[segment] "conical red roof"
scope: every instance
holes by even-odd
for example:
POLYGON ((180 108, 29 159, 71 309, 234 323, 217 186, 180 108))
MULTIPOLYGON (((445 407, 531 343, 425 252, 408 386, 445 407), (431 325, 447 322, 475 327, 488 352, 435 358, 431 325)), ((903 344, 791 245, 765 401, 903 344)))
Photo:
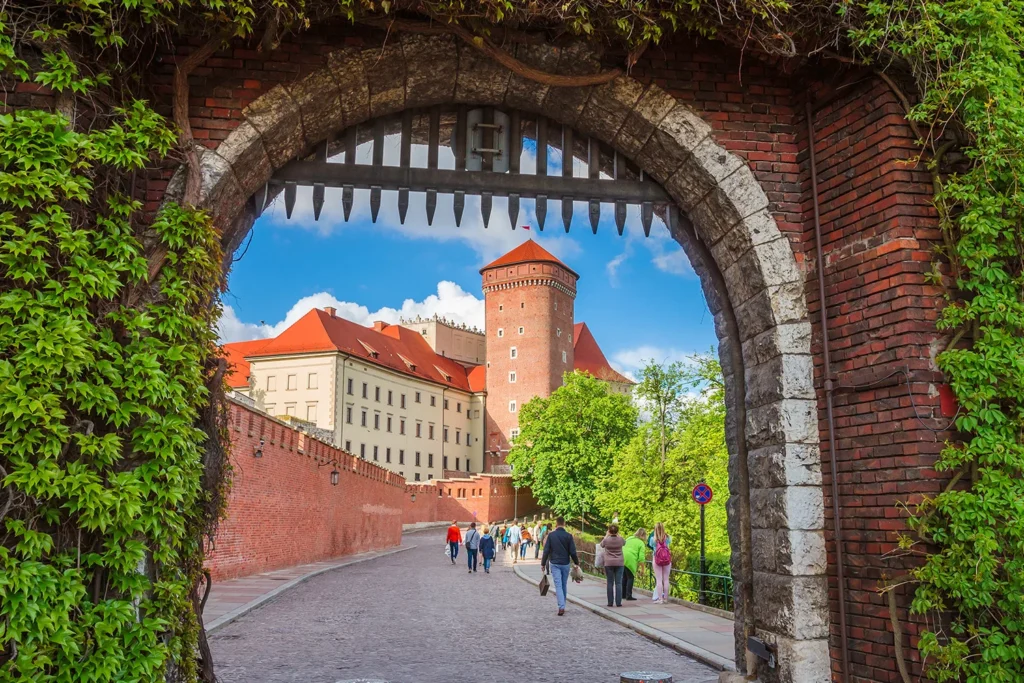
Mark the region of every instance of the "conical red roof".
POLYGON ((480 273, 497 267, 530 262, 546 262, 556 264, 570 272, 578 279, 580 276, 557 258, 531 239, 526 241, 481 269, 480 273))

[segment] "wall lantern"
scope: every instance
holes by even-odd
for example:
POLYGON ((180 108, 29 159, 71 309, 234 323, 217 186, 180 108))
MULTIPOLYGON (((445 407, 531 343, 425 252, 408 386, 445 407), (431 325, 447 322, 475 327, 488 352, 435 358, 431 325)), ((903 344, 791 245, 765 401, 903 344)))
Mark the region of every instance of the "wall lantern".
POLYGON ((332 485, 336 486, 339 482, 339 470, 335 468, 331 471, 330 476, 330 481, 332 485))
POLYGON ((263 451, 265 443, 265 439, 261 437, 258 446, 254 446, 254 458, 261 458, 263 455, 263 451))
POLYGON ((413 493, 411 495, 411 502, 415 502, 416 500, 416 495, 417 494, 413 493))

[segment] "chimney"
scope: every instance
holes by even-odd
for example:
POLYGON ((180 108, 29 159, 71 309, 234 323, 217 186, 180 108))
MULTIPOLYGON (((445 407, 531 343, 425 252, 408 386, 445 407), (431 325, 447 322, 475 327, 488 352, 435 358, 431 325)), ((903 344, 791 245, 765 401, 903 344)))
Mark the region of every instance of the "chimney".
POLYGON ((326 307, 323 309, 331 318, 336 317, 336 308, 332 307, 326 307))
POLYGON ((386 322, 380 321, 375 321, 373 325, 373 329, 378 332, 381 332, 390 325, 386 322))

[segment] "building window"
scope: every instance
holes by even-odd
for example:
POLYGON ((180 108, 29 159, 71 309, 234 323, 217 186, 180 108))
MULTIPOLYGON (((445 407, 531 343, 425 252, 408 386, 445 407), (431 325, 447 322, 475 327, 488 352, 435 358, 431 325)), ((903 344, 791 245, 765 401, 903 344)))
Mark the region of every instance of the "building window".
POLYGON ((287 390, 291 391, 297 389, 297 375, 293 374, 287 375, 286 384, 287 390))
POLYGON ((344 450, 349 453, 351 453, 351 443, 350 439, 345 441, 345 446, 344 450))
POLYGON ((404 449, 400 449, 399 452, 399 463, 400 465, 404 465, 404 449))
POLYGON ((456 407, 456 412, 461 413, 462 411, 462 409, 461 402, 457 402, 456 407))
POLYGON ((353 410, 351 406, 347 407, 346 408, 346 423, 348 424, 352 424, 352 414, 353 410))
POLYGON ((524 309, 525 307, 525 302, 521 302, 521 309, 524 309))
POLYGON ((562 352, 562 361, 563 363, 567 363, 567 353, 564 349, 562 352))
POLYGON ((499 328, 497 331, 497 337, 501 338, 504 334, 503 328, 499 328))
POLYGON ((433 467, 433 455, 432 453, 428 453, 428 467, 431 468, 433 467))
POLYGON ((421 476, 420 473, 415 473, 415 481, 419 481, 421 480, 421 476))
POLYGON ((461 442, 461 434, 460 430, 456 430, 456 444, 460 444, 461 442))
POLYGON ((296 414, 296 407, 293 403, 289 405, 286 405, 285 410, 285 415, 294 417, 296 414))
POLYGON ((385 459, 386 457, 386 462, 389 463, 391 462, 391 448, 389 447, 390 448, 386 448, 385 459))
POLYGON ((556 328, 556 337, 560 338, 562 333, 561 328, 556 328))
POLYGON ((315 422, 317 418, 317 407, 314 403, 313 405, 307 405, 307 412, 306 419, 311 422, 315 422))
POLYGON ((379 446, 375 445, 373 447, 373 459, 375 462, 378 461, 378 450, 379 446))
POLYGON ((510 436, 509 438, 510 442, 514 442, 519 435, 520 430, 518 429, 520 428, 512 428, 510 431, 510 436))
POLYGON ((433 440, 434 438, 434 424, 433 426, 432 424, 428 426, 428 439, 433 440))
POLYGON ((554 303, 554 310, 558 311, 558 302, 557 299, 554 303))
POLYGON ((443 467, 444 469, 448 469, 448 456, 443 456, 443 467))
POLYGON ((515 413, 517 409, 517 405, 515 400, 513 400, 509 402, 509 412, 511 413, 515 413))
POLYGON ((419 439, 422 435, 422 423, 417 422, 416 425, 415 436, 419 439))
POLYGON ((479 410, 481 409, 475 409, 474 412, 473 417, 476 418, 480 418, 481 411, 479 410))
POLYGON ((431 395, 430 400, 430 406, 432 407, 436 407, 436 396, 431 395))
POLYGON ((415 466, 419 467, 421 463, 420 452, 416 452, 415 455, 415 466))
MULTIPOLYGON (((467 458, 466 465, 466 471, 469 472, 470 472, 470 463, 469 458, 467 458)), ((482 491, 482 489, 479 490, 482 491)))
POLYGON ((276 376, 267 376, 267 382, 266 389, 269 393, 269 391, 276 391, 276 376))
POLYGON ((381 417, 379 413, 375 413, 374 418, 374 429, 379 430, 380 428, 380 417, 381 417))
POLYGON ((388 406, 393 405, 393 394, 392 390, 388 390, 387 398, 387 402, 388 406))
POLYGON ((421 403, 421 392, 415 392, 415 394, 414 399, 416 403, 421 403))
POLYGON ((456 458, 456 465, 455 469, 458 470, 462 469, 461 468, 461 460, 460 458, 456 458))
POLYGON ((275 404, 268 404, 265 407, 265 413, 272 416, 275 415, 275 404))
POLYGON ((392 418, 393 417, 389 416, 387 417, 386 426, 387 432, 392 432, 392 418))
POLYGON ((446 399, 444 399, 443 404, 444 410, 449 410, 449 401, 446 397, 446 399))
POLYGON ((515 347, 511 347, 510 350, 510 358, 512 359, 516 359, 517 357, 517 348, 515 347))
POLYGON ((448 427, 444 427, 443 430, 443 440, 446 444, 449 440, 449 432, 448 427))
POLYGON ((401 418, 399 427, 400 429, 399 433, 404 436, 406 432, 405 424, 406 426, 406 422, 404 418, 401 418))
POLYGON ((378 386, 376 387, 375 388, 375 400, 376 402, 380 402, 381 392, 380 387, 378 386))
POLYGON ((361 411, 361 426, 366 428, 367 424, 367 417, 368 413, 365 409, 361 411))
POLYGON ((362 398, 366 399, 367 397, 368 399, 368 385, 365 381, 362 384, 362 398))
POLYGON ((509 374, 509 383, 516 383, 517 379, 517 376, 515 371, 510 371, 509 374))
POLYGON ((407 408, 406 407, 406 396, 405 394, 401 394, 400 399, 400 407, 403 409, 407 408))
POLYGON ((428 481, 433 479, 433 475, 432 474, 428 474, 428 481))
POLYGON ((307 389, 318 389, 318 379, 316 373, 309 373, 307 380, 307 389))
POLYGON ((518 329, 518 332, 520 335, 524 334, 525 328, 522 326, 521 325, 518 329))
POLYGON ((366 445, 367 444, 364 443, 360 444, 360 457, 365 460, 366 456, 366 445))
POLYGON ((498 309, 499 311, 503 311, 503 305, 499 304, 498 309))
POLYGON ((350 377, 347 381, 347 391, 348 395, 353 395, 354 391, 354 380, 350 377))

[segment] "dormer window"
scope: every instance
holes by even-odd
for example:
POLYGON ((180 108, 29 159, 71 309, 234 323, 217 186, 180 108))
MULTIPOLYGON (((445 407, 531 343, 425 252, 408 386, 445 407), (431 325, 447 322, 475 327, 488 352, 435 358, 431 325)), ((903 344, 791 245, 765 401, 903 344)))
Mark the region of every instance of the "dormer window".
POLYGON ((397 354, 400 359, 405 363, 407 367, 410 371, 415 371, 417 366, 413 362, 402 355, 401 354, 397 354))
POLYGON ((358 340, 360 344, 369 355, 371 357, 375 359, 379 358, 379 353, 373 347, 366 343, 361 340, 358 340))
POLYGON ((447 382, 452 382, 452 376, 448 373, 435 365, 434 367, 443 378, 447 382))

